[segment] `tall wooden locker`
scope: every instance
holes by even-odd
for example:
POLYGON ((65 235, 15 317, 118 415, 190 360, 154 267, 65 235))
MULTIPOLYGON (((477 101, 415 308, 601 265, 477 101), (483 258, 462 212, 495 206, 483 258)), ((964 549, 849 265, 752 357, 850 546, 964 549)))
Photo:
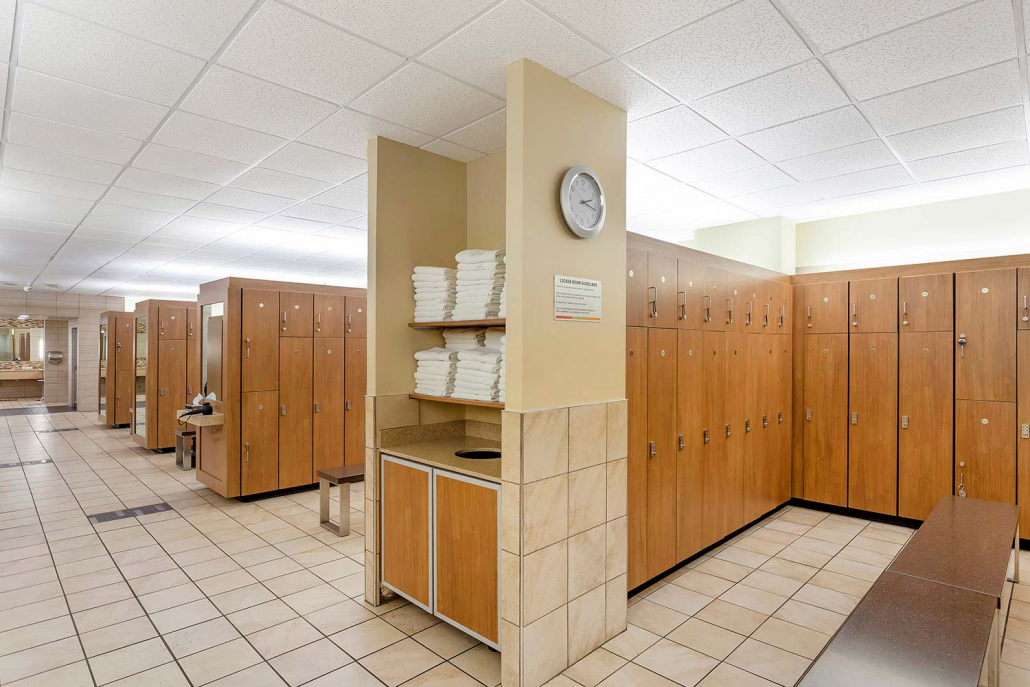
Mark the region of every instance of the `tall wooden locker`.
POLYGON ((750 390, 754 387, 751 375, 749 335, 727 332, 726 339, 727 386, 725 393, 725 406, 726 426, 724 430, 726 441, 726 483, 722 503, 724 534, 732 532, 744 524, 744 475, 748 435, 747 431, 750 390))
MULTIPOLYGON (((893 333, 851 334, 849 345, 849 376, 850 380, 849 405, 850 419, 848 438, 848 506, 855 509, 893 515, 897 514, 897 459, 898 335, 893 333)), ((896 297, 891 293, 891 309, 896 308, 896 297)))
POLYGON ((777 371, 777 380, 774 392, 774 402, 768 422, 775 433, 777 464, 775 471, 776 476, 773 507, 779 506, 791 498, 792 484, 792 410, 793 395, 792 362, 793 349, 791 336, 777 338, 774 351, 774 364, 777 371))
POLYGON ((647 578, 653 577, 677 564, 675 541, 677 537, 677 417, 676 413, 678 340, 676 330, 653 328, 648 330, 647 386, 648 410, 647 515, 647 578))
POLYGON ((756 302, 758 298, 757 279, 744 275, 736 275, 735 286, 733 293, 735 311, 734 316, 735 331, 742 333, 761 333, 759 324, 758 309, 756 302))
POLYGON ((678 332, 677 375, 677 397, 678 451, 676 464, 677 492, 677 560, 684 560, 705 547, 702 525, 703 513, 706 497, 703 491, 703 427, 702 408, 704 395, 703 378, 703 334, 696 330, 678 332))
POLYGON ((344 455, 346 465, 356 465, 364 463, 365 457, 365 402, 367 367, 366 338, 347 338, 345 342, 344 417, 345 446, 344 455))
POLYGON ((322 294, 316 293, 313 300, 314 314, 314 338, 343 338, 345 334, 346 300, 345 296, 340 295, 322 294))
POLYGON ((839 334, 833 335, 822 334, 805 336, 804 389, 804 499, 832 505, 846 506, 848 494, 848 467, 847 444, 848 420, 848 336, 839 334))
POLYGON ((305 338, 312 337, 314 328, 313 323, 314 318, 313 311, 313 293, 281 291, 279 297, 281 314, 280 329, 280 337, 298 337, 305 338))
POLYGON ((345 338, 318 338, 317 329, 314 341, 313 376, 313 407, 312 430, 313 469, 312 482, 316 479, 317 471, 345 465, 345 338))
POLYGON ((942 274, 901 277, 899 281, 899 332, 953 331, 953 274, 942 274))
POLYGON ((1021 535, 1030 536, 1030 331, 1019 331, 1018 336, 1018 362, 1019 378, 1018 382, 1017 429, 1018 444, 1017 455, 1018 461, 1017 494, 1020 506, 1021 535))
POLYGON ((175 446, 176 411, 183 406, 182 400, 185 395, 186 383, 186 353, 187 343, 186 339, 172 340, 165 339, 158 342, 158 386, 157 413, 150 418, 148 433, 156 430, 159 447, 175 446))
POLYGON ((195 341, 199 339, 198 319, 198 310, 196 306, 187 306, 187 334, 186 338, 191 341, 195 341))
POLYGON ((647 257, 648 265, 648 295, 649 309, 648 327, 673 328, 677 327, 678 316, 677 299, 677 282, 678 270, 676 258, 656 253, 648 253, 647 257))
POLYGON ((702 529, 706 546, 720 539, 729 532, 727 519, 723 510, 723 503, 730 497, 726 493, 730 480, 730 470, 727 462, 726 411, 726 391, 729 372, 726 351, 726 334, 719 332, 705 332, 702 339, 704 360, 702 364, 704 396, 702 409, 703 427, 703 445, 702 468, 705 505, 702 521, 702 529))
POLYGON ((745 522, 750 522, 769 510, 773 499, 775 456, 768 423, 770 401, 775 379, 775 370, 773 366, 773 350, 776 342, 771 338, 752 336, 748 338, 749 378, 751 382, 747 387, 746 411, 749 425, 745 427, 745 452, 743 509, 745 522))
POLYGON ((367 311, 366 298, 362 297, 347 296, 345 306, 345 337, 350 338, 367 338, 367 311))
POLYGON ((955 484, 956 494, 963 490, 968 497, 1015 504, 1016 494, 1017 412, 1015 403, 1002 402, 955 400, 955 484))
POLYGON ((730 278, 729 273, 717 268, 707 267, 703 269, 702 300, 701 304, 702 322, 702 329, 706 331, 728 331, 728 308, 727 291, 730 278))
POLYGON ((647 326, 650 316, 650 306, 648 300, 648 274, 647 251, 633 248, 627 248, 627 306, 626 323, 628 327, 641 326, 647 326))
POLYGON ((241 392, 277 390, 279 377, 279 292, 271 290, 242 288, 242 317, 241 327, 243 347, 241 365, 241 392))
POLYGON ((691 260, 679 259, 677 263, 677 325, 680 329, 701 330, 703 323, 702 293, 703 289, 703 271, 697 263, 691 260))
POLYGON ((646 544, 647 536, 647 463, 648 459, 647 440, 647 413, 648 405, 647 383, 648 329, 641 327, 627 327, 626 364, 627 426, 628 455, 627 462, 628 549, 627 553, 628 573, 628 588, 632 589, 647 580, 646 544))
POLYGON ((201 372, 198 355, 199 347, 199 343, 197 339, 186 338, 186 375, 185 394, 184 403, 191 403, 196 396, 201 393, 201 372))
POLYGON ((313 377, 313 338, 283 337, 280 341, 280 387, 279 400, 280 406, 279 429, 279 489, 311 484, 313 471, 312 453, 313 377))
POLYGON ((805 323, 804 333, 809 334, 834 333, 847 333, 850 328, 848 314, 848 281, 805 284, 802 293, 803 300, 801 304, 805 323))
POLYGON ((898 332, 898 278, 882 278, 880 279, 852 280, 849 286, 849 306, 850 328, 851 333, 898 332))
POLYGON ((279 418, 278 394, 274 391, 267 392, 250 392, 241 394, 241 495, 255 494, 279 489, 279 444, 278 440, 279 418))
POLYGON ((163 305, 158 307, 159 340, 181 340, 187 338, 187 308, 179 306, 165 306, 163 305))
POLYGON ((953 341, 951 331, 902 333, 900 337, 899 368, 898 516, 924 520, 942 497, 952 493, 953 467, 953 341))
POLYGON ((792 285, 775 281, 772 286, 772 308, 770 328, 779 334, 791 335, 793 330, 793 311, 792 307, 795 299, 795 290, 792 285))
POLYGON ((1030 267, 1018 268, 1017 279, 1017 325, 1019 329, 1030 329, 1030 267))
POLYGON ((1016 310, 1012 307, 1016 300, 1016 269, 956 273, 955 278, 955 399, 1016 402, 1016 310))

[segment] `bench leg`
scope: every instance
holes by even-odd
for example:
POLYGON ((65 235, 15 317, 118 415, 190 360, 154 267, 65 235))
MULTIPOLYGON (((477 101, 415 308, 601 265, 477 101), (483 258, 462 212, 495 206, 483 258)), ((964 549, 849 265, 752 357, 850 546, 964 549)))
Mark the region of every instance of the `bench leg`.
POLYGON ((183 452, 184 454, 183 439, 182 435, 175 435, 175 458, 176 466, 181 470, 185 470, 183 452))
POLYGON ((337 533, 341 536, 348 536, 350 533, 350 483, 344 483, 340 485, 339 504, 340 513, 339 514, 339 527, 337 533))
POLYGON ((994 620, 992 624, 988 653, 988 687, 999 687, 1000 683, 1000 664, 1002 633, 1001 624, 1001 612, 999 607, 995 612, 994 620))
POLYGON ((1017 521, 1014 546, 1014 571, 1012 581, 1018 584, 1020 581, 1020 531, 1018 522, 1017 521))
POLYGON ((320 526, 342 537, 350 535, 350 484, 346 483, 340 485, 339 524, 333 523, 330 517, 330 485, 328 481, 319 479, 320 501, 320 526))

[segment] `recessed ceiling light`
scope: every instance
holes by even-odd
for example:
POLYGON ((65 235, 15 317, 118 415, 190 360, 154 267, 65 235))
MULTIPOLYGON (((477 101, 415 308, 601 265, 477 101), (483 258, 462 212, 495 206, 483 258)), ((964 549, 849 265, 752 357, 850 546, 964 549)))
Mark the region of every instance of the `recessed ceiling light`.
POLYGON ((18 315, 16 319, 23 321, 28 320, 30 316, 27 314, 18 315))

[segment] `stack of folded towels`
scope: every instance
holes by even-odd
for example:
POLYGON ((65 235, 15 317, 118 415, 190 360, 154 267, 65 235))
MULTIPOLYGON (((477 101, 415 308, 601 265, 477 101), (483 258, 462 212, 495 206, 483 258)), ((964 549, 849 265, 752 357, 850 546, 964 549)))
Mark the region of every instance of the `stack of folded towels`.
POLYGON ((506 348, 505 341, 506 337, 502 334, 499 340, 499 349, 501 354, 499 367, 498 402, 505 403, 505 370, 506 348))
MULTIPOLYGON (((502 288, 500 296, 498 317, 502 319, 506 318, 506 278, 505 282, 502 288)), ((502 259, 502 263, 505 263, 506 268, 506 255, 502 259)))
POLYGON ((501 352, 498 348, 478 348, 458 351, 458 361, 453 390, 453 397, 473 400, 497 402, 499 395, 501 352))
POLYGON ((456 295, 457 269, 428 266, 415 266, 412 278, 415 289, 415 301, 414 322, 448 321, 452 319, 452 313, 455 307, 456 295))
POLYGON ((456 255, 457 265, 457 279, 456 304, 453 310, 453 320, 473 320, 497 318, 500 307, 500 299, 505 279, 504 250, 464 250, 456 255))
POLYGON ((450 396, 454 393, 458 351, 436 347, 415 353, 416 364, 415 379, 415 393, 436 396, 450 396))
POLYGON ((468 328, 457 328, 453 329, 444 329, 443 334, 446 349, 457 351, 471 349, 483 346, 486 334, 484 329, 468 328))

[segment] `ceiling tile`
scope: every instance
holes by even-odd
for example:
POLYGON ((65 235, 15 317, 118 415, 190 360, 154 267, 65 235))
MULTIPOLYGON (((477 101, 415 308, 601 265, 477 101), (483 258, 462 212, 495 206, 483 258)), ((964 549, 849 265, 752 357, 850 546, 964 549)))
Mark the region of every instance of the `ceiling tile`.
POLYGON ((800 181, 810 181, 896 164, 898 161, 880 138, 868 141, 777 163, 779 167, 800 181))
POLYGON ((353 179, 343 183, 343 186, 350 188, 359 189, 367 191, 367 173, 359 176, 353 179))
POLYGON ((483 153, 465 147, 442 139, 439 139, 422 147, 426 150, 464 163, 483 157, 483 153))
MULTIPOLYGON (((926 203, 928 198, 918 186, 911 185, 851 195, 844 197, 813 202, 790 208, 784 208, 776 213, 800 223, 820 219, 872 212, 926 203)), ((901 262, 911 262, 925 254, 925 247, 921 246, 914 251, 911 259, 901 256, 901 262)))
POLYGON ((225 184, 247 169, 247 165, 194 152, 159 145, 152 143, 147 145, 135 160, 132 166, 151 171, 194 179, 216 184, 225 184))
POLYGON ((713 201, 711 196, 678 181, 663 173, 644 165, 639 165, 627 171, 627 217, 664 211, 669 209, 713 201))
POLYGON ((792 121, 847 105, 850 101, 829 74, 816 59, 806 62, 754 80, 693 102, 691 106, 708 119, 733 135, 740 135, 792 121))
POLYGON ((92 201, 56 196, 0 187, 0 211, 4 216, 49 222, 77 224, 91 207, 92 201))
POLYGON ((251 170, 232 182, 232 186, 260 193, 302 200, 328 189, 332 185, 325 182, 259 167, 251 170))
POLYGON ((641 161, 646 161, 703 146, 726 139, 727 135, 718 128, 685 106, 679 106, 629 123, 627 133, 627 151, 630 156, 641 161))
POLYGON ((723 201, 717 200, 689 207, 637 218, 632 222, 636 228, 630 228, 631 231, 639 231, 669 241, 687 240, 692 237, 693 230, 755 219, 755 215, 723 201))
POLYGON ((122 168, 118 165, 69 155, 62 153, 8 143, 5 150, 3 161, 4 166, 39 173, 104 184, 110 184, 122 168))
POLYGON ((255 192, 239 188, 226 187, 216 192, 207 199, 210 203, 266 213, 277 212, 295 203, 295 200, 278 196, 255 192))
POLYGON ((91 214, 82 220, 82 226, 85 226, 122 232, 137 234, 143 236, 150 234, 157 230, 162 225, 148 223, 129 218, 119 217, 100 217, 91 214))
POLYGON ((353 108, 378 118, 385 119, 438 136, 449 133, 502 107, 501 101, 416 63, 410 63, 395 74, 352 103, 353 108))
POLYGON ((58 233, 66 235, 72 233, 75 229, 75 224, 71 224, 59 223, 6 216, 0 216, 0 226, 27 231, 33 231, 47 233, 58 233))
POLYGON ((221 64, 284 86, 290 87, 338 104, 346 103, 376 83, 403 63, 403 58, 271 0, 265 4, 219 60, 221 64))
POLYGON ((162 226, 175 219, 177 213, 170 213, 123 206, 105 203, 100 203, 91 211, 91 217, 106 218, 162 226))
POLYGON ((861 101, 1015 57, 1013 14, 1011 0, 983 0, 957 10, 841 50, 827 56, 828 61, 851 93, 861 101))
POLYGON ((342 223, 344 227, 359 229, 367 232, 368 228, 368 218, 366 214, 348 221, 342 223))
POLYGON ((210 203, 200 203, 187 211, 187 215, 241 224, 250 224, 267 216, 268 212, 249 210, 210 203))
POLYGON ((922 187, 929 197, 939 200, 946 200, 1012 191, 1030 188, 1030 165, 1023 165, 957 177, 922 183, 922 187))
POLYGON ((1028 132, 1022 105, 1007 109, 907 132, 889 138, 889 142, 905 160, 915 160, 1025 138, 1028 132))
POLYGON ((912 179, 901 164, 858 172, 825 179, 811 183, 812 187, 817 190, 824 198, 831 198, 908 185, 913 183, 912 179))
POLYGON ((752 168, 764 164, 765 160, 734 139, 721 142, 652 161, 650 165, 684 182, 688 182, 752 168))
POLYGON ((123 165, 129 161, 141 145, 141 141, 59 123, 18 113, 11 113, 8 136, 10 142, 69 154, 96 160, 123 165))
POLYGON ((338 186, 312 198, 311 201, 314 203, 365 213, 368 208, 367 192, 360 190, 348 188, 344 186, 338 186))
POLYGON ((296 142, 291 142, 262 162, 260 166, 279 171, 329 182, 338 183, 352 178, 366 171, 368 165, 364 159, 350 156, 296 142))
POLYGON ((0 0, 0 60, 7 62, 11 53, 14 20, 16 4, 16 0, 0 0))
POLYGON ((315 233, 323 230, 329 227, 330 223, 319 222, 279 215, 260 221, 258 226, 271 228, 300 233, 315 233))
POLYGON ((770 161, 776 161, 798 157, 873 139, 877 135, 855 107, 846 107, 825 113, 740 137, 741 142, 770 161))
POLYGON ((198 200, 202 200, 220 188, 218 185, 192 179, 155 172, 134 167, 127 168, 117 182, 117 186, 148 193, 198 200))
POLYGON ((242 163, 248 165, 256 164, 286 143, 285 139, 181 111, 175 111, 152 139, 155 143, 242 163))
POLYGON ((368 140, 380 135, 413 146, 420 146, 432 140, 432 136, 418 132, 347 109, 341 109, 340 111, 312 129, 298 140, 320 147, 345 153, 363 159, 367 157, 368 140))
POLYGON ((28 3, 24 14, 19 59, 19 66, 117 93, 165 105, 173 105, 197 75, 204 64, 201 60, 183 54, 98 25, 86 22, 28 3))
POLYGON ((420 61, 492 93, 501 98, 506 96, 507 66, 520 58, 528 58, 565 78, 603 61, 606 55, 564 26, 522 0, 507 0, 465 28, 448 38, 421 57, 420 61))
POLYGON ((0 185, 10 188, 82 199, 87 200, 96 200, 106 191, 106 185, 48 175, 5 167, 0 176, 0 185))
POLYGON ((446 140, 489 154, 504 150, 506 146, 506 110, 502 110, 466 126, 446 136, 446 140))
POLYGON ((133 244, 126 242, 81 238, 72 236, 60 251, 73 260, 81 255, 88 257, 112 259, 129 249, 133 244))
POLYGON ((724 175, 701 181, 694 182, 694 186, 701 190, 720 198, 730 198, 734 196, 762 191, 794 184, 795 180, 782 171, 770 165, 760 167, 724 175))
POLYGON ((574 77, 571 81, 576 84, 625 110, 630 121, 665 110, 678 104, 676 100, 621 63, 615 60, 610 60, 574 77))
POLYGON ((177 214, 184 212, 194 205, 196 201, 168 196, 140 192, 123 188, 116 188, 111 189, 103 198, 103 202, 112 204, 177 214))
POLYGON ((339 223, 360 216, 365 211, 347 210, 311 202, 298 204, 286 210, 281 214, 291 217, 329 223, 339 223))
POLYGON ((131 233, 92 227, 84 225, 75 230, 76 236, 88 238, 96 238, 110 240, 115 240, 128 241, 139 240, 140 235, 131 233))
POLYGON ((681 100, 689 101, 809 59, 812 55, 803 42, 767 0, 745 0, 739 3, 654 41, 628 54, 625 60, 681 100))
POLYGON ((734 204, 756 213, 761 213, 766 210, 793 206, 821 199, 822 195, 820 189, 816 188, 811 184, 800 183, 745 195, 738 196, 733 199, 734 204))
POLYGON ((920 160, 910 163, 910 167, 919 181, 928 181, 966 175, 1025 164, 1029 161, 1026 140, 1018 140, 920 160))
POLYGON ((336 226, 319 232, 318 236, 327 236, 339 239, 352 241, 359 240, 363 241, 367 240, 367 232, 364 230, 343 226, 336 226))
POLYGON ((235 223, 185 215, 177 218, 167 225, 171 229, 186 231, 187 235, 191 235, 190 232, 196 232, 194 235, 211 240, 222 237, 240 230, 241 226, 235 223))

